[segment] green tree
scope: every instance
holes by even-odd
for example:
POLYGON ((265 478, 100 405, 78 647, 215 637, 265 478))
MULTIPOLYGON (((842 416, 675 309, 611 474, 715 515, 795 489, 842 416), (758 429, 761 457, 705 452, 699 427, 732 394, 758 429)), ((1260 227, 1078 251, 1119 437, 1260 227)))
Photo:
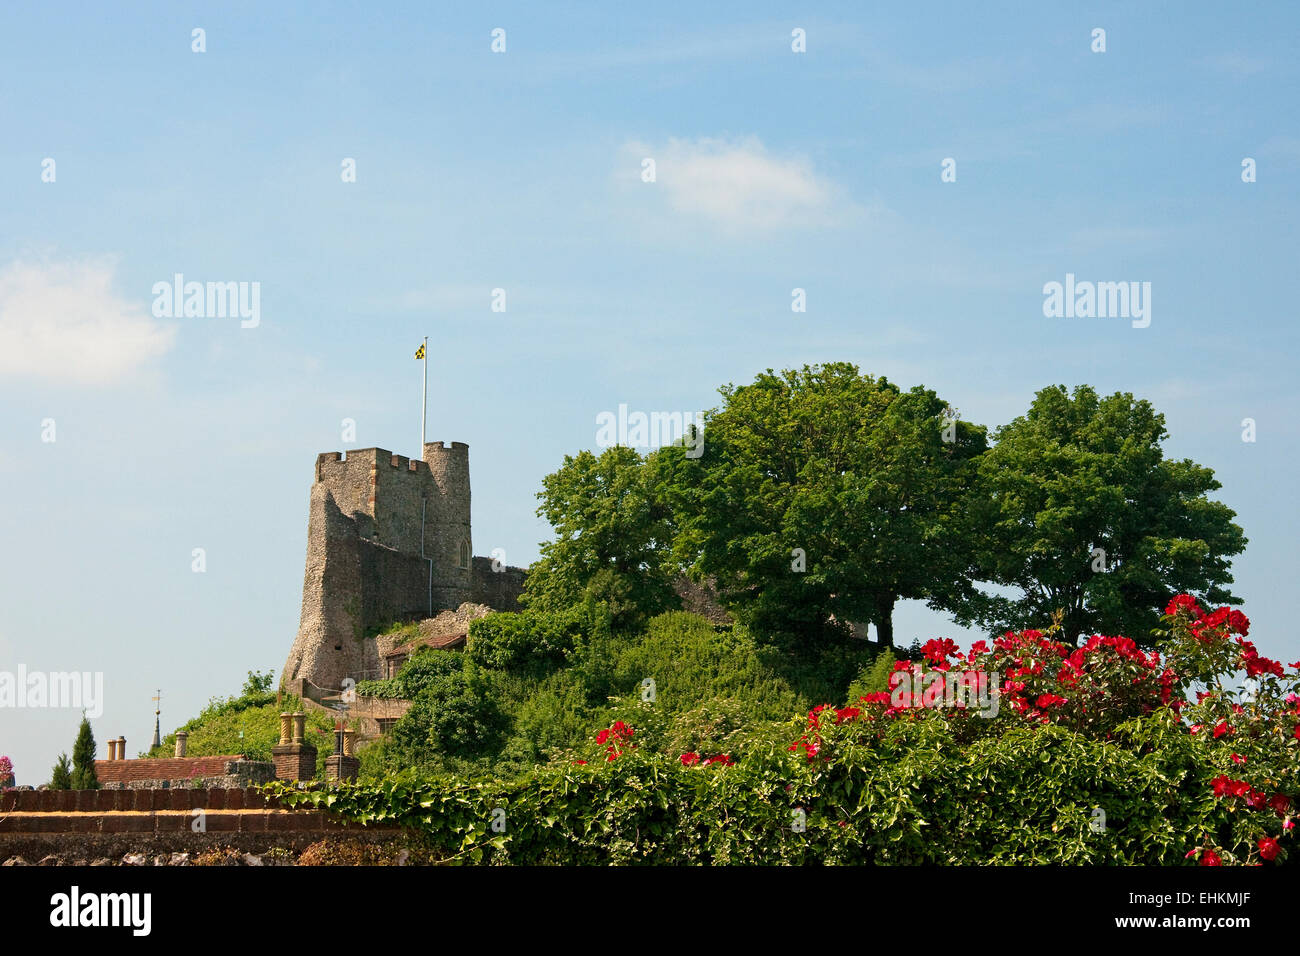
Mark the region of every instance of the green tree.
POLYGON ((968 569, 973 558, 958 521, 977 458, 986 448, 984 428, 963 423, 934 392, 919 386, 905 392, 885 379, 863 374, 848 362, 760 374, 751 385, 722 387, 723 407, 707 413, 702 456, 691 460, 683 447, 665 448, 652 457, 650 470, 677 522, 676 557, 697 578, 714 577, 722 599, 738 617, 763 632, 817 632, 835 621, 874 622, 885 645, 893 645, 892 613, 898 599, 941 599, 968 569))
POLYGON ((666 562, 671 546, 670 518, 650 484, 640 455, 633 449, 615 445, 597 456, 588 451, 565 458, 562 468, 544 479, 537 513, 548 520, 555 530, 556 539, 541 546, 542 557, 530 570, 521 602, 537 610, 556 611, 589 601, 606 602, 616 624, 627 626, 677 604, 666 562))
POLYGON ((977 579, 1013 590, 1011 597, 974 588, 951 606, 961 623, 978 623, 995 631, 1033 626, 1059 612, 1068 639, 1084 634, 1124 635, 1145 642, 1172 594, 1189 591, 1208 604, 1241 603, 1225 587, 1232 582, 1229 559, 1243 550, 1247 541, 1232 510, 1206 496, 1221 487, 1210 469, 1190 461, 1165 459, 1161 444, 1167 436, 1163 418, 1148 402, 1120 392, 1101 399, 1090 386, 1077 386, 1072 395, 1060 385, 1040 390, 1027 413, 997 431, 995 447, 984 456, 979 469, 985 494, 969 516, 971 533, 980 537, 977 579))
POLYGON ((392 729, 392 744, 419 763, 435 760, 439 754, 457 757, 473 757, 498 750, 508 723, 482 674, 472 662, 467 662, 463 668, 431 678, 415 698, 411 707, 392 729))
POLYGON ((72 761, 71 788, 78 790, 87 790, 100 789, 94 765, 96 750, 96 744, 88 719, 83 715, 76 740, 74 744, 72 761))
POLYGON ((247 674, 247 678, 241 691, 241 696, 252 697, 269 692, 274 679, 274 671, 260 672, 249 670, 247 674))
POLYGON ((60 756, 53 769, 50 784, 50 790, 72 790, 72 775, 68 755, 63 752, 60 756))

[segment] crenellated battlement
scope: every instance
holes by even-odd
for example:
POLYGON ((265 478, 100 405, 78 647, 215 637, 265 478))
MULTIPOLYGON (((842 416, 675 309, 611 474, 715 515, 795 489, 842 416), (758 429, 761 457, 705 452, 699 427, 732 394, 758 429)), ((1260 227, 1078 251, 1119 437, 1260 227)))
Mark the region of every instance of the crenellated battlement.
MULTIPOLYGON (((413 458, 393 453, 384 448, 373 448, 355 449, 349 452, 336 452, 322 453, 317 456, 315 471, 317 482, 342 474, 359 465, 375 466, 380 462, 386 462, 392 469, 428 473, 428 462, 419 458, 413 458)), ((467 450, 469 446, 462 446, 466 449, 465 460, 468 461, 467 450)))

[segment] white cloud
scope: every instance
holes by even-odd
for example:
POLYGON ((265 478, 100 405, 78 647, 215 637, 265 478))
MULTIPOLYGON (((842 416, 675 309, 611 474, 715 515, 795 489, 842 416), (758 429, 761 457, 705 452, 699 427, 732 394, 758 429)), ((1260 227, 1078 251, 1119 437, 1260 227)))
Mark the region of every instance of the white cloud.
POLYGON ((123 299, 113 291, 115 264, 106 258, 70 262, 14 262, 0 270, 0 375, 41 379, 62 384, 106 385, 121 381, 171 348, 177 328, 156 321, 142 304, 123 299))
POLYGON ((691 141, 671 139, 665 147, 656 148, 635 142, 625 148, 638 159, 624 168, 634 168, 640 174, 640 156, 656 160, 656 184, 663 189, 673 210, 679 214, 704 219, 727 230, 743 231, 806 227, 828 223, 835 191, 833 184, 816 174, 809 161, 802 157, 774 158, 756 137, 734 142, 712 139, 691 141))

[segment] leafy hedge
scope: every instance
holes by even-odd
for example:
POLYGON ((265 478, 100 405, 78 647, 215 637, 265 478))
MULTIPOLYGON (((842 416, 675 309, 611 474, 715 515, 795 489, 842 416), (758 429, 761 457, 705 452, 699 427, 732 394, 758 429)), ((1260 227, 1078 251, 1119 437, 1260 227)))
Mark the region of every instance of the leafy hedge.
POLYGON ((362 823, 398 823, 415 831, 446 862, 726 864, 802 863, 975 864, 1143 864, 1288 862, 1300 785, 1300 676, 1261 656, 1245 637, 1249 622, 1224 610, 1206 613, 1182 596, 1170 605, 1164 660, 1121 638, 1095 638, 1076 648, 1056 642, 1051 632, 1024 631, 960 654, 950 642, 929 642, 924 666, 901 661, 891 690, 864 694, 851 707, 814 707, 807 717, 746 740, 734 753, 666 755, 656 742, 673 724, 657 701, 632 704, 575 758, 540 766, 514 780, 416 775, 310 792, 272 785, 288 803, 320 806, 362 823), (961 670, 994 676, 1005 705, 992 717, 907 696, 901 675, 925 677, 961 670), (1259 683, 1251 693, 1230 689, 1229 679, 1242 672, 1259 683))

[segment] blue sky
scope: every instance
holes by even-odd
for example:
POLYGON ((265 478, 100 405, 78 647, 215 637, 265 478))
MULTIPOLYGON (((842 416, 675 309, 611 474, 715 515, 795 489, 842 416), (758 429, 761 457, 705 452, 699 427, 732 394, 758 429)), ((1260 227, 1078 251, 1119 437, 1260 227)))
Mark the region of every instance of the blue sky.
MULTIPOLYGON (((237 692, 247 670, 280 668, 298 626, 311 466, 317 453, 373 445, 417 455, 420 338, 430 336, 429 438, 470 443, 475 551, 527 565, 549 530, 534 514, 540 480, 568 454, 593 446, 600 411, 709 409, 721 384, 804 363, 846 359, 903 384, 932 386, 967 419, 995 426, 1021 414, 1041 386, 1084 383, 1150 398, 1168 419, 1168 453, 1213 467, 1251 542, 1234 571, 1261 652, 1294 661, 1300 648, 1287 609, 1296 572, 1296 234, 1299 155, 1295 5, 1086 4, 1055 12, 1032 5, 927 4, 924 16, 851 4, 477 5, 461 12, 415 4, 134 4, 121 11, 55 3, 8 10, 0 37, 0 241, 0 669, 103 671, 105 699, 96 738, 125 735, 131 755, 148 743, 154 688, 163 688, 164 733, 214 696, 237 692), (1151 282, 1151 325, 1138 329, 1125 318, 1044 318, 1042 286, 1069 273, 1082 280, 1151 282), (260 320, 154 317, 152 286, 179 272, 189 280, 260 283, 260 320), (793 288, 806 289, 807 312, 791 312, 793 288), (1256 160, 1257 182, 1241 182, 1244 157, 1256 160), (952 157, 958 180, 941 183, 941 161, 952 157), (642 159, 656 159, 656 182, 642 182, 642 159), (190 571, 196 547, 206 549, 207 572, 190 571), (506 30, 505 53, 491 52, 493 28, 506 30), (356 420, 356 442, 341 441, 342 419, 356 420), (193 28, 205 30, 206 53, 191 51, 193 28), (1106 52, 1090 50, 1096 27, 1106 29, 1106 52), (1246 417, 1256 420, 1257 441, 1240 440, 1246 417), (806 31, 806 53, 791 51, 794 29, 806 31), (356 182, 341 181, 344 159, 356 160, 356 182), (490 309, 495 288, 506 290, 506 312, 490 309)), ((76 710, 0 710, 0 751, 13 757, 20 783, 40 784, 76 732, 76 710)), ((897 637, 967 636, 923 607, 902 608, 897 637)))

